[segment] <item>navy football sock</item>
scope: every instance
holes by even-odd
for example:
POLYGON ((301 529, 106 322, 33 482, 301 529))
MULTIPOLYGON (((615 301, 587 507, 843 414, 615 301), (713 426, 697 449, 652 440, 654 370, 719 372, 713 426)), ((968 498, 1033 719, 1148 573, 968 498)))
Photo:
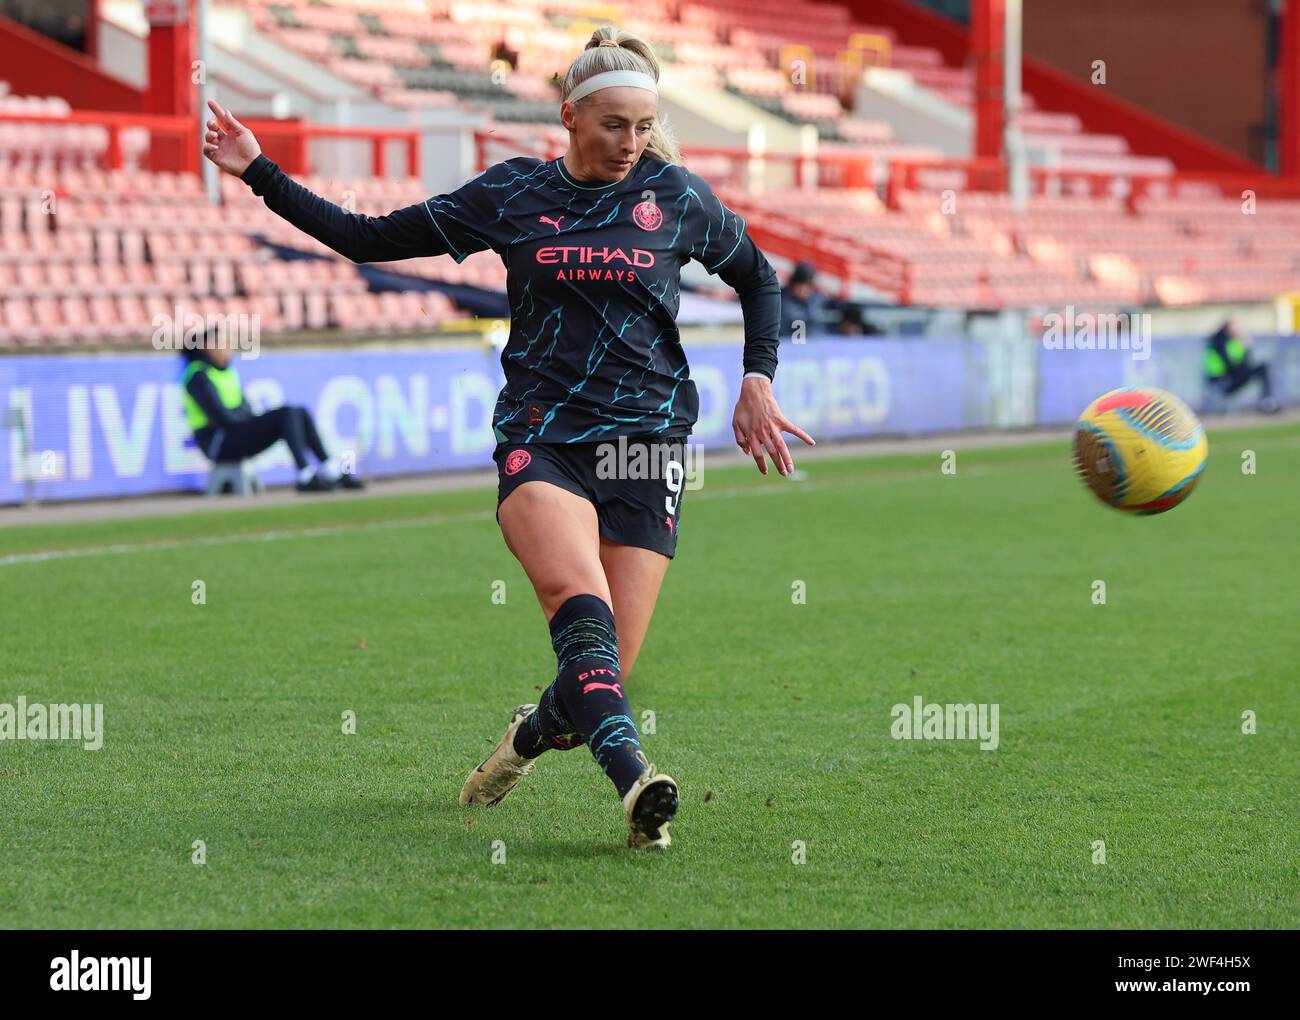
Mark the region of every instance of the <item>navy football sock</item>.
POLYGON ((554 686, 559 704, 576 733, 586 741, 596 761, 623 797, 641 775, 645 765, 629 703, 622 688, 614 616, 609 606, 598 596, 583 593, 567 600, 551 619, 550 628, 559 666, 554 686))
POLYGON ((568 750, 582 745, 585 741, 564 712, 554 681, 542 694, 536 710, 517 729, 513 744, 516 753, 526 758, 535 758, 547 750, 568 750))

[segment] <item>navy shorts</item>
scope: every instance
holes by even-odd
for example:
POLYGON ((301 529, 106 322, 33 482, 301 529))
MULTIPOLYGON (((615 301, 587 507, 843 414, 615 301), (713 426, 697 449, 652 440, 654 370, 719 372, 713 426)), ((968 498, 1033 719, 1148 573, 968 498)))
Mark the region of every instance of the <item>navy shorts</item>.
POLYGON ((617 543, 653 550, 671 559, 675 553, 680 524, 681 498, 685 485, 685 437, 640 437, 626 437, 620 456, 618 439, 576 443, 501 443, 493 454, 498 470, 498 523, 500 505, 519 485, 531 481, 545 481, 588 499, 596 509, 600 535, 617 543), (638 462, 635 448, 646 447, 638 462))

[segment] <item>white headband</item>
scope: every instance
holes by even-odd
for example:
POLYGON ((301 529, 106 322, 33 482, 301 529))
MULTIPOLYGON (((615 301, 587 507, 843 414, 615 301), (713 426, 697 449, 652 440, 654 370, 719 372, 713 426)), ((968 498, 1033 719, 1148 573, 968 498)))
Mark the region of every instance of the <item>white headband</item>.
POLYGON ((566 99, 570 102, 575 102, 598 90, 612 87, 627 86, 644 89, 658 95, 657 87, 654 78, 640 71, 617 70, 598 73, 588 78, 575 87, 566 99))

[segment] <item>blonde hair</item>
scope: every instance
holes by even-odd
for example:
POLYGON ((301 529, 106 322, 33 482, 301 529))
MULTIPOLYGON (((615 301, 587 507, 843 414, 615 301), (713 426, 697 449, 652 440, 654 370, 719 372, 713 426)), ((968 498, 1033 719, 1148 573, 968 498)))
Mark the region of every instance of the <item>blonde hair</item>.
MULTIPOLYGON (((650 75, 657 83, 660 75, 659 64, 649 43, 632 33, 612 26, 602 26, 594 31, 583 51, 572 63, 560 83, 562 97, 566 99, 579 84, 597 73, 620 70, 639 71, 650 75)), ((650 130, 650 138, 644 151, 663 161, 681 166, 683 162, 675 137, 661 112, 655 117, 650 130)), ((589 96, 577 101, 576 106, 581 106, 589 96)))

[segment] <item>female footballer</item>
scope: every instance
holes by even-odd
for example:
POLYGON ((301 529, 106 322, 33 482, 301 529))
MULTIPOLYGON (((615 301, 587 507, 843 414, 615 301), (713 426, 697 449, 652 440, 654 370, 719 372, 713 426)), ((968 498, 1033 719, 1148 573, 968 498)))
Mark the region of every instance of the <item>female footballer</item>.
POLYGON ((745 222, 716 198, 707 183, 687 169, 657 110, 658 63, 648 43, 626 31, 598 28, 562 79, 560 118, 570 137, 569 150, 559 159, 514 158, 498 163, 454 191, 380 217, 352 214, 299 186, 263 155, 249 130, 213 101, 204 147, 205 156, 249 185, 274 212, 357 263, 447 254, 458 261, 490 247, 505 263, 512 327, 501 359, 506 381, 492 413, 499 480, 497 519, 507 546, 524 567, 549 625, 558 673, 537 704, 519 707, 494 752, 468 775, 459 803, 493 805, 505 797, 543 752, 586 745, 622 799, 632 847, 667 847, 679 797, 675 782, 646 762, 625 687, 647 630, 680 527, 684 443, 698 417, 698 396, 676 328, 681 264, 693 257, 739 293, 745 322, 744 379, 732 422, 736 442, 766 476, 765 452, 784 476, 794 468, 782 431, 812 445, 812 438, 784 417, 772 393, 781 309, 777 275, 745 231, 745 222), (665 470, 629 479, 596 470, 600 449, 621 441, 627 451, 642 443, 665 460, 665 470))

